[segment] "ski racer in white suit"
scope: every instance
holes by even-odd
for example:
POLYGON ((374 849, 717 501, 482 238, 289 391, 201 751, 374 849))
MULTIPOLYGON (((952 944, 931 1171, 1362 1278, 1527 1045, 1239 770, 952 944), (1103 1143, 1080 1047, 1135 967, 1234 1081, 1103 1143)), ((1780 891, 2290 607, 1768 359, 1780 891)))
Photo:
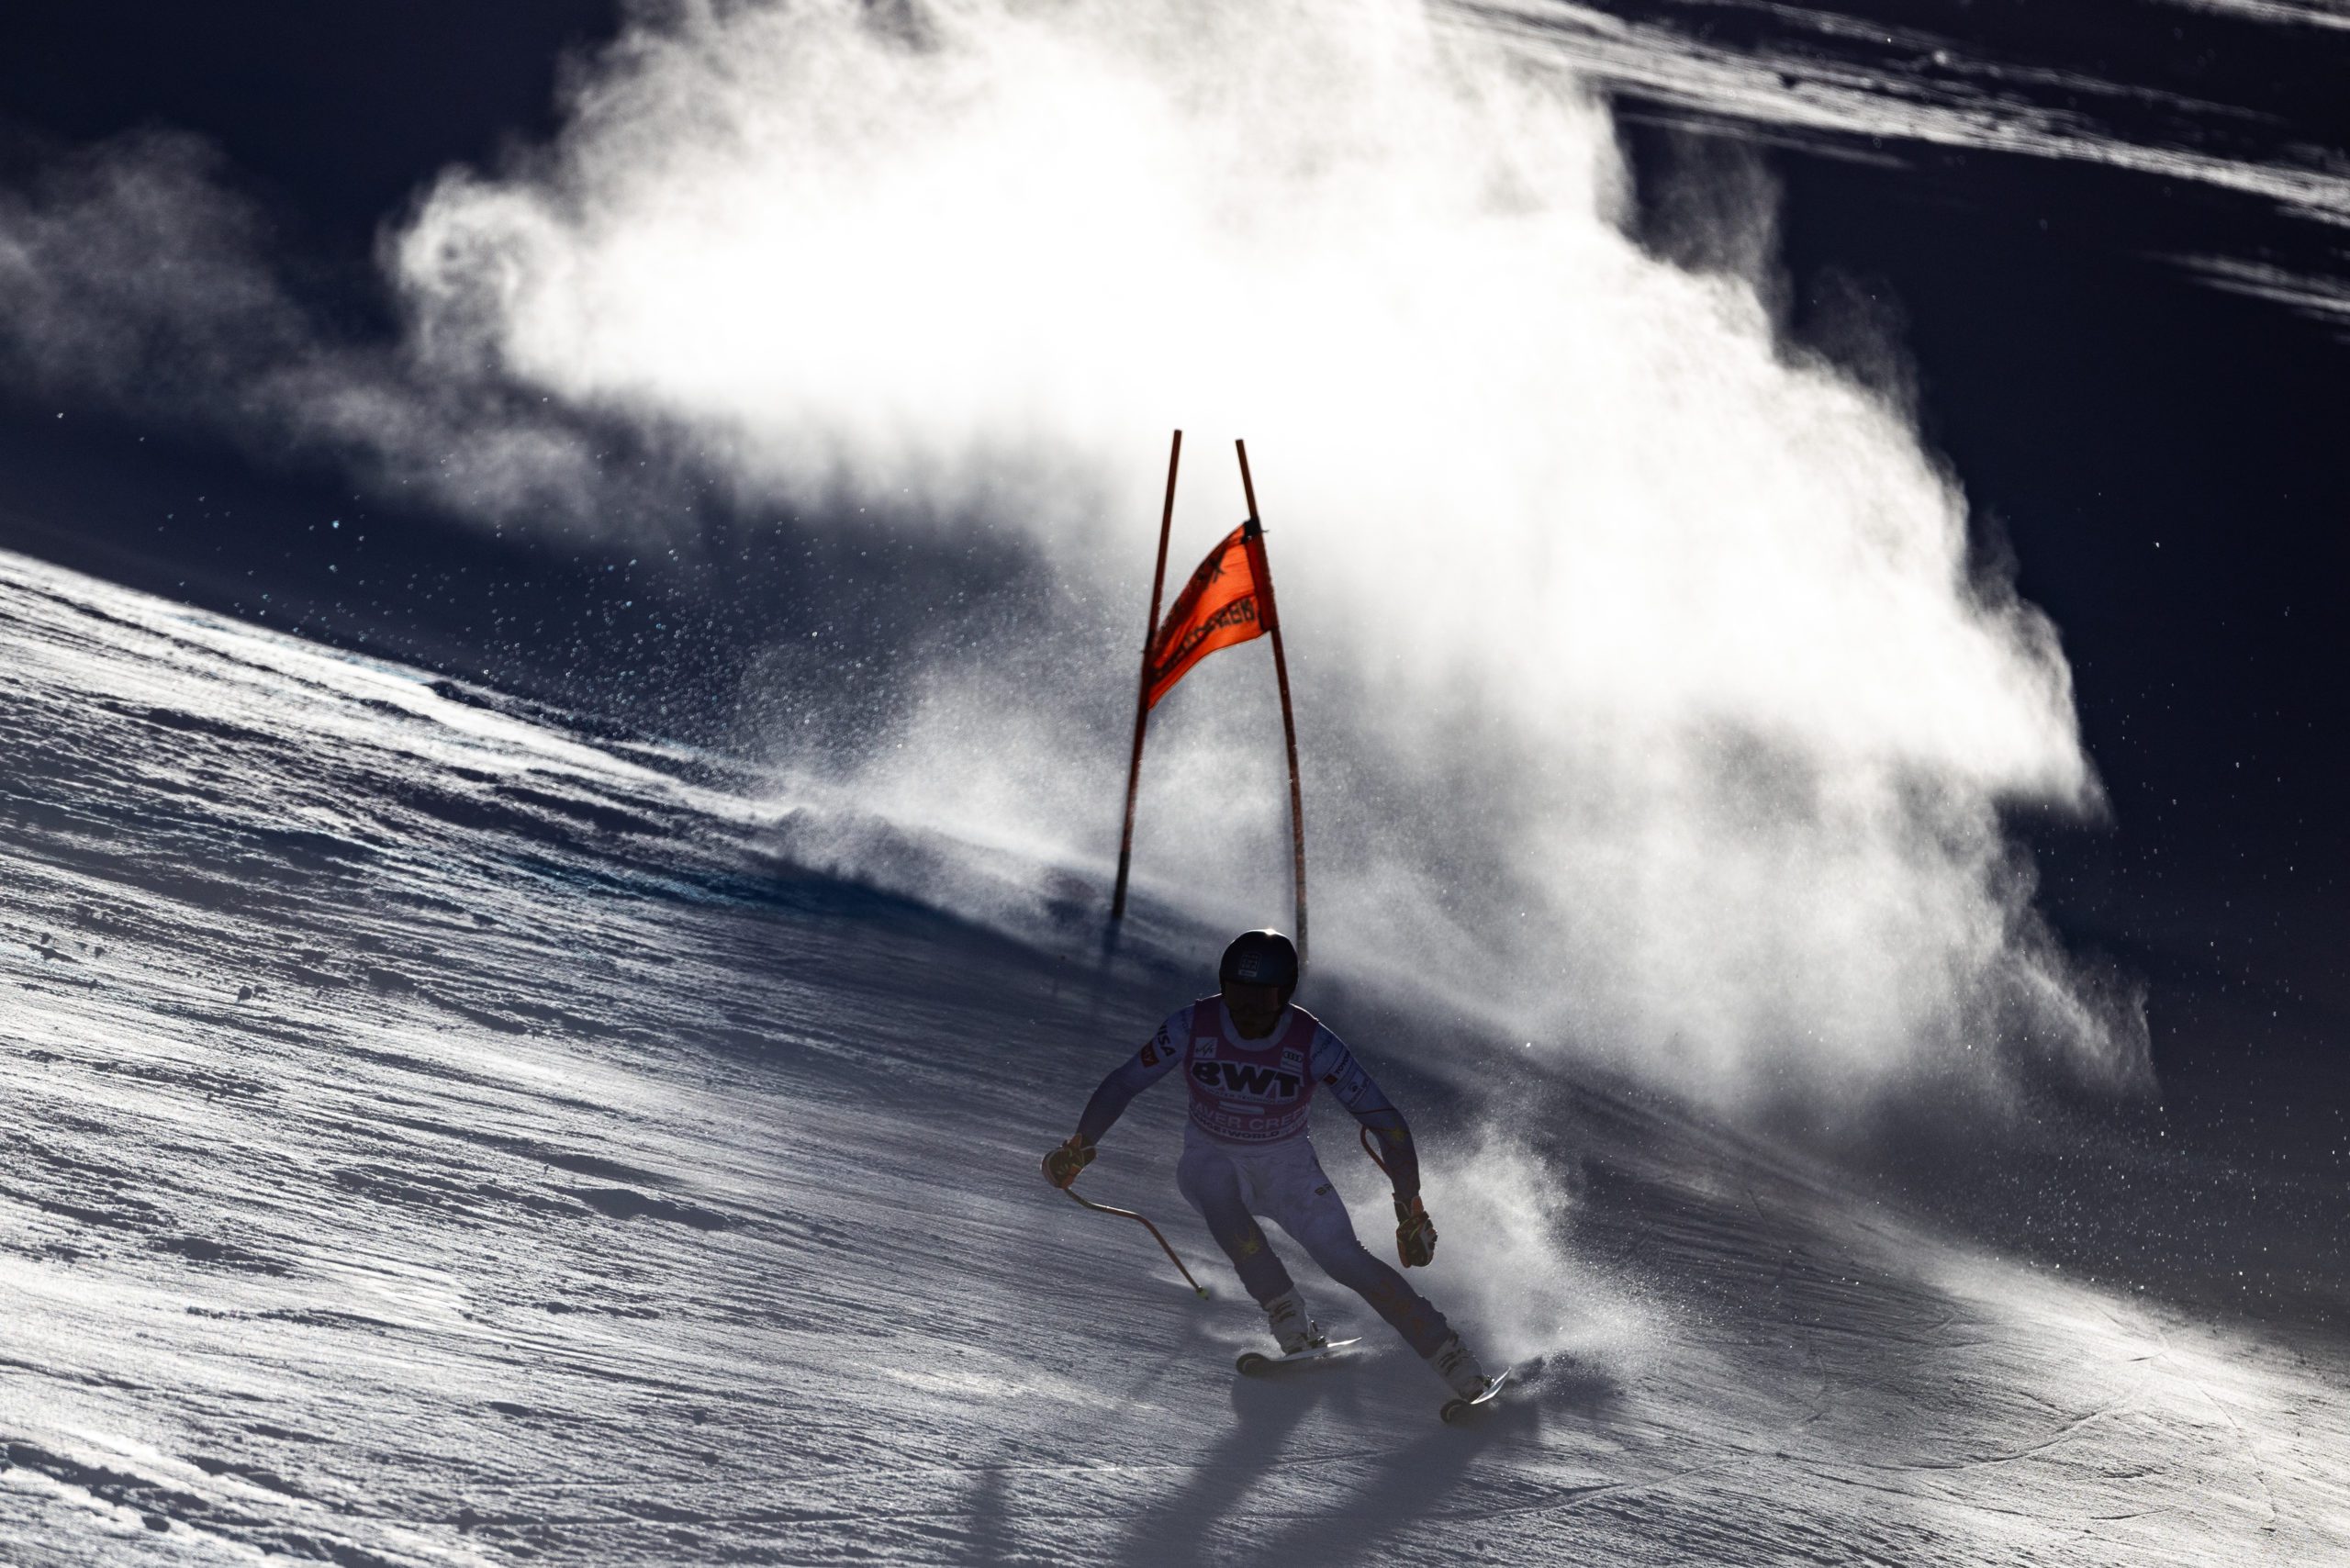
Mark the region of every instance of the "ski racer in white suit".
POLYGON ((1219 969, 1220 991, 1173 1013, 1137 1054, 1111 1073, 1091 1098, 1074 1136, 1045 1159, 1046 1176, 1066 1189, 1094 1157, 1095 1146, 1137 1093, 1181 1064, 1190 1093, 1190 1116, 1178 1170, 1179 1188, 1227 1254, 1286 1355, 1320 1345, 1325 1338, 1253 1216, 1270 1218, 1333 1279, 1359 1293, 1461 1397, 1473 1397, 1486 1387, 1485 1373, 1440 1312, 1398 1273, 1361 1247, 1342 1201, 1320 1168, 1307 1128, 1315 1086, 1326 1086, 1383 1146, 1382 1161, 1393 1185, 1399 1259, 1406 1268, 1430 1263, 1437 1237, 1420 1199, 1417 1159, 1405 1123, 1338 1036, 1290 1000, 1299 978, 1295 946, 1279 931, 1246 932, 1227 947, 1219 969))

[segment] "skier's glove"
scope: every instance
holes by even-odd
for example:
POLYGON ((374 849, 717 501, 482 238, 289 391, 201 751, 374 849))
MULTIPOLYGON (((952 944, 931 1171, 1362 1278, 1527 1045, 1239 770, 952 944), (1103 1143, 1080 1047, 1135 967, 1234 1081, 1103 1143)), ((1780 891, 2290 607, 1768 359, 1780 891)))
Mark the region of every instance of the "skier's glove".
POLYGON ((1071 1187, 1084 1168, 1096 1158, 1096 1149, 1080 1135, 1073 1135, 1069 1140, 1047 1154, 1043 1160, 1043 1170, 1046 1180, 1056 1187, 1066 1190, 1071 1187))
POLYGON ((1399 1258, 1405 1268, 1430 1265, 1438 1236, 1419 1197, 1404 1198, 1398 1196, 1393 1200, 1398 1221, 1396 1231, 1399 1258))

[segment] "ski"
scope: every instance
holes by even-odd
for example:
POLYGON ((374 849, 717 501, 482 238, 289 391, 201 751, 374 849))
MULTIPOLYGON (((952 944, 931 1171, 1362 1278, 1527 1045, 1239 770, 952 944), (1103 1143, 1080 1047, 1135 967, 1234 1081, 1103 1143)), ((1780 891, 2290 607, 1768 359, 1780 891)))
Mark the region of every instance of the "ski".
POLYGON ((1483 1391, 1475 1396, 1468 1398, 1456 1398, 1446 1403, 1440 1409, 1441 1418, 1449 1424, 1460 1424, 1474 1411, 1494 1400, 1515 1369, 1507 1367, 1489 1379, 1483 1391))
POLYGON ((1264 1375, 1292 1365, 1325 1360, 1336 1353, 1360 1343, 1360 1338, 1333 1340, 1284 1355, 1270 1355, 1253 1350, 1244 1352, 1236 1359, 1236 1370, 1246 1375, 1264 1375))

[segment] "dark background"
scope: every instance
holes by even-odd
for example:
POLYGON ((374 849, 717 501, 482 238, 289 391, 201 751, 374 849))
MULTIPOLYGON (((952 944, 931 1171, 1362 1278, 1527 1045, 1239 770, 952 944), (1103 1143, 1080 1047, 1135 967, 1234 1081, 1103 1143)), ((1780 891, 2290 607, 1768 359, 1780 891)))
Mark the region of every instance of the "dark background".
MULTIPOLYGON (((1887 332, 1906 349, 1923 430, 1971 495, 1986 563, 2011 550, 2017 586, 2062 629, 2087 745, 2112 802, 2108 823, 2018 822, 2042 868, 2042 903, 2072 945, 2145 983, 2168 1121, 2181 1137, 2250 1160, 2283 1159, 2342 1182, 2350 857, 2343 834, 2345 527, 2350 525, 2344 327, 2205 285, 2167 256, 2322 257, 2350 243, 2247 198, 2110 169, 1927 148, 1807 146, 1623 93, 1616 98, 1647 220, 1745 144, 1779 187, 1788 340, 1867 365, 1887 332)), ((0 544, 207 607, 588 706, 617 723, 675 731, 717 723, 728 648, 800 630, 790 583, 822 565, 809 550, 713 512, 714 550, 681 567, 560 542, 494 543, 456 521, 356 499, 330 470, 262 461, 193 430, 140 421, 0 387, 0 544), (347 574, 323 577, 324 522, 347 574)), ((59 154, 142 128, 192 131, 220 147, 232 177, 272 215, 318 303, 362 330, 384 318, 369 263, 378 230, 436 170, 551 133, 565 51, 594 47, 620 23, 609 0, 404 0, 404 4, 136 6, 107 1, 0 15, 0 176, 19 183, 59 154)), ((2142 6, 1983 4, 1925 6, 1933 24, 2011 54, 2250 106, 2238 140, 2344 149, 2350 46, 2333 35, 2142 6)), ((1767 14, 1653 5, 1644 14, 1723 42, 1769 42, 1767 14)))

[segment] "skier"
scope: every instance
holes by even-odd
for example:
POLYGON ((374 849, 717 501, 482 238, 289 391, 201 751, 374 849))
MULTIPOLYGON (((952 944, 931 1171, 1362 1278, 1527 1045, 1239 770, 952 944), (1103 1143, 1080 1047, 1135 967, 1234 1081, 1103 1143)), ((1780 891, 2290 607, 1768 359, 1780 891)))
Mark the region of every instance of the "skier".
POLYGON ((1406 1268, 1430 1263, 1438 1236, 1420 1199, 1417 1159, 1405 1122, 1336 1035, 1291 1000, 1300 977, 1296 950, 1287 935, 1267 929, 1243 933, 1226 947, 1219 968, 1220 994, 1202 998, 1171 1014, 1138 1053, 1109 1074, 1087 1103, 1075 1134, 1043 1160, 1047 1181, 1067 1189, 1095 1157, 1097 1144, 1136 1094, 1183 1062, 1190 1092, 1190 1117, 1177 1174, 1180 1189, 1231 1260, 1244 1285, 1261 1307, 1284 1356, 1313 1349, 1326 1341, 1252 1215, 1272 1218, 1334 1280, 1360 1293, 1461 1399, 1475 1398, 1489 1385, 1479 1361, 1437 1308, 1360 1244, 1346 1208, 1319 1165, 1307 1128, 1315 1086, 1323 1083, 1386 1148, 1383 1163, 1393 1185, 1399 1258, 1406 1268))

